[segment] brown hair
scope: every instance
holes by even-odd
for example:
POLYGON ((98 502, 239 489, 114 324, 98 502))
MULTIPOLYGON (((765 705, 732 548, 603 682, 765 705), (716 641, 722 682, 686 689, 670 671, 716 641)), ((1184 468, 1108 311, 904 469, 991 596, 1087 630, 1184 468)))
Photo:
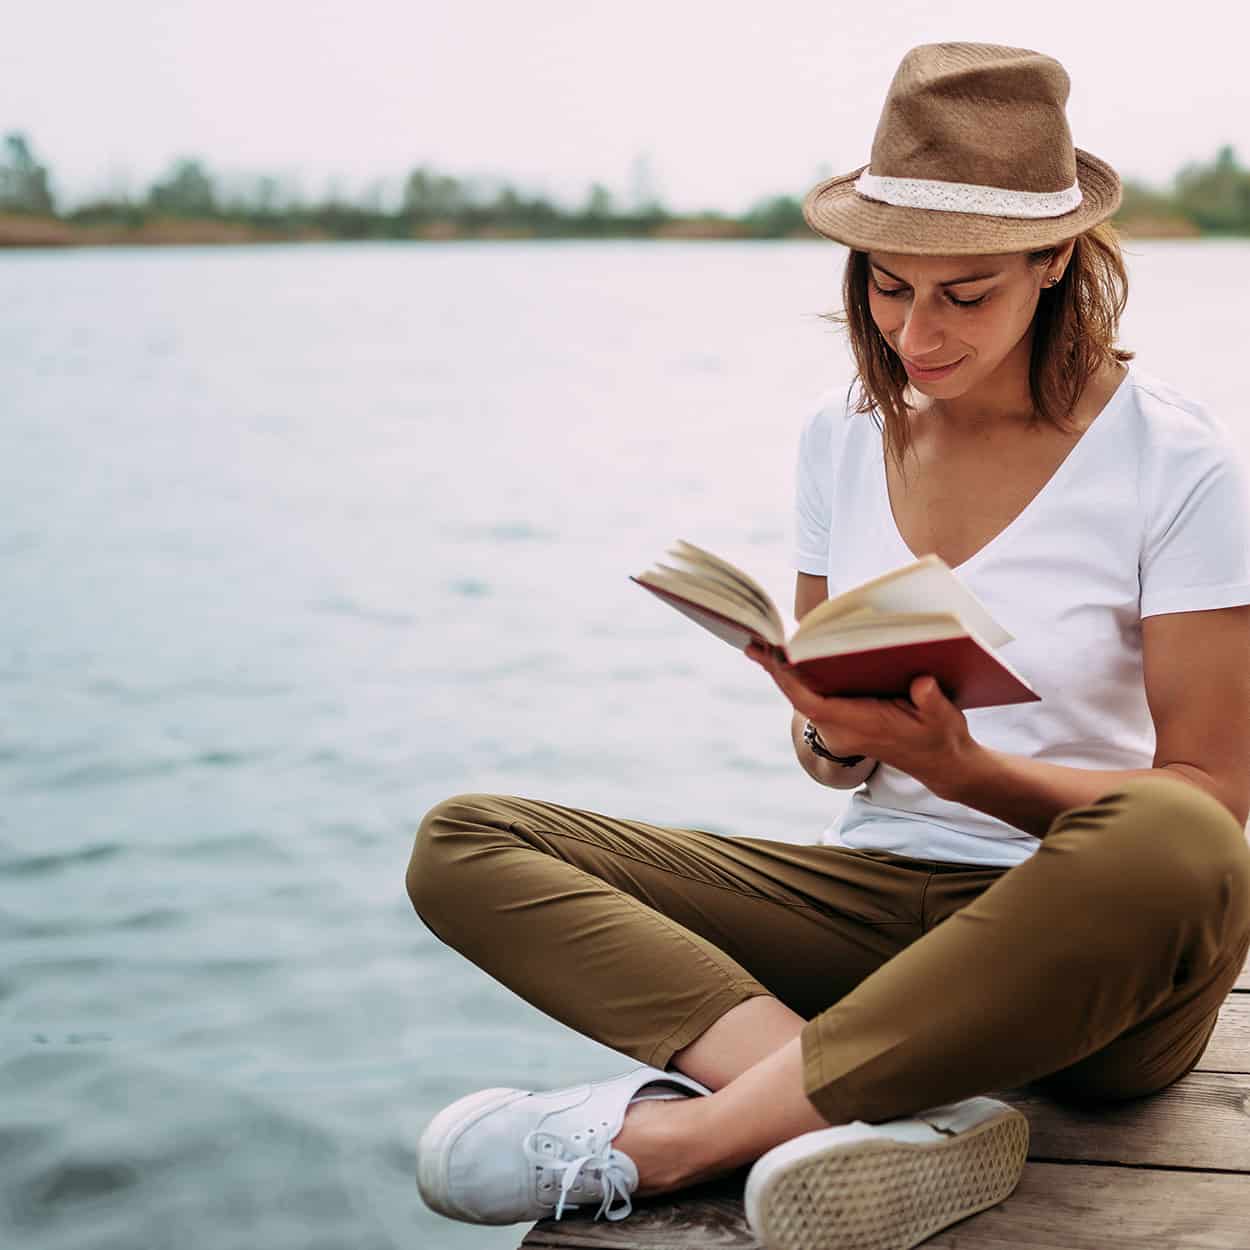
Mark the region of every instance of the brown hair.
MULTIPOLYGON (((1119 320, 1127 301, 1127 276, 1115 227, 1107 220, 1075 237, 1071 257, 1059 285, 1043 290, 1035 316, 1028 381, 1034 410, 1033 422, 1048 421, 1061 429, 1095 371, 1107 363, 1131 360, 1136 353, 1115 346, 1119 320)), ((852 249, 846 261, 843 279, 844 311, 817 315, 846 329, 856 364, 859 393, 852 412, 872 414, 879 428, 884 420, 888 446, 901 470, 909 442, 908 407, 903 394, 909 379, 899 357, 876 326, 869 307, 867 251, 852 249)), ((1028 252, 1028 265, 1038 268, 1050 262, 1058 245, 1028 252)))

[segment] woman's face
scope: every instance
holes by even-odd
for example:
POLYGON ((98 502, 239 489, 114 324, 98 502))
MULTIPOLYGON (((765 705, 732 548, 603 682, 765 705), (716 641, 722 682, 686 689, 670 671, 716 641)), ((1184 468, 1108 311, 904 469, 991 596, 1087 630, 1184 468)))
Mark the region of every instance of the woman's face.
POLYGON ((993 374, 1014 349, 1023 348, 1023 364, 1027 368, 1026 340, 1040 296, 1050 277, 1061 275, 1071 253, 1071 241, 1062 246, 1048 265, 1030 267, 1026 252, 967 256, 917 256, 874 251, 868 253, 868 297, 873 320, 888 343, 902 359, 914 389, 948 399, 965 393, 993 374), (925 373, 926 366, 953 366, 942 371, 925 373))

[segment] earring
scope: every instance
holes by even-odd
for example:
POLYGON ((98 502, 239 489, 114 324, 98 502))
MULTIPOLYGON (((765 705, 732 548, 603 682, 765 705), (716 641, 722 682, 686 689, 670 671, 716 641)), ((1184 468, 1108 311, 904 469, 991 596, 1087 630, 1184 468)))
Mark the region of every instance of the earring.
POLYGON ((1060 281, 1060 277, 1056 276, 1053 276, 1048 279, 1048 284, 1052 286, 1056 285, 1060 281))

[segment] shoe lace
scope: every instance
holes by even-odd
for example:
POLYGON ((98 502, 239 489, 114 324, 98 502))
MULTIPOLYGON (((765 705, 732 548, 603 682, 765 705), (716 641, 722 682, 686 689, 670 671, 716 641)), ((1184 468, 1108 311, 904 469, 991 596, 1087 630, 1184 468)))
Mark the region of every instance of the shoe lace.
POLYGON ((602 1201, 594 1218, 605 1217, 611 1221, 623 1219, 632 1212, 632 1206, 625 1172, 614 1159, 610 1140, 605 1140, 592 1150, 576 1156, 565 1138, 535 1130, 527 1134, 522 1143, 525 1156, 539 1168, 541 1184, 545 1173, 560 1177, 560 1191, 555 1207, 554 1218, 559 1219, 565 1209, 577 1209, 580 1204, 566 1200, 570 1191, 584 1172, 602 1184, 602 1201), (623 1199, 623 1207, 611 1208, 615 1198, 623 1199))

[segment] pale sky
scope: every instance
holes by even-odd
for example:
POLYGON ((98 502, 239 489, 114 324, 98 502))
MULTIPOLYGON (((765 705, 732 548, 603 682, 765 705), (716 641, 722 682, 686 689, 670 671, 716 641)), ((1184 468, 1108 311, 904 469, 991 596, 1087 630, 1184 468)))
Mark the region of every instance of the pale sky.
POLYGON ((501 180, 574 206, 597 180, 628 204, 639 158, 645 158, 655 193, 670 209, 739 212, 766 195, 800 195, 818 178, 865 164, 885 91, 902 54, 917 43, 970 39, 1032 48, 1060 59, 1073 80, 1068 112, 1075 144, 1105 159, 1126 176, 1162 185, 1189 159, 1209 161, 1225 142, 1250 163, 1250 79, 1245 56, 1250 23, 1244 2, 1197 0, 1164 9, 1094 0, 968 1, 944 7, 927 0, 846 4, 831 0, 633 0, 621 4, 592 0, 194 0, 43 0, 7 6, 0 49, 0 132, 24 131, 66 201, 127 184, 137 194, 177 156, 200 156, 215 172, 242 177, 271 172, 295 179, 306 195, 320 195, 333 178, 351 195, 380 178, 392 195, 407 172, 421 163, 456 177, 501 180))

